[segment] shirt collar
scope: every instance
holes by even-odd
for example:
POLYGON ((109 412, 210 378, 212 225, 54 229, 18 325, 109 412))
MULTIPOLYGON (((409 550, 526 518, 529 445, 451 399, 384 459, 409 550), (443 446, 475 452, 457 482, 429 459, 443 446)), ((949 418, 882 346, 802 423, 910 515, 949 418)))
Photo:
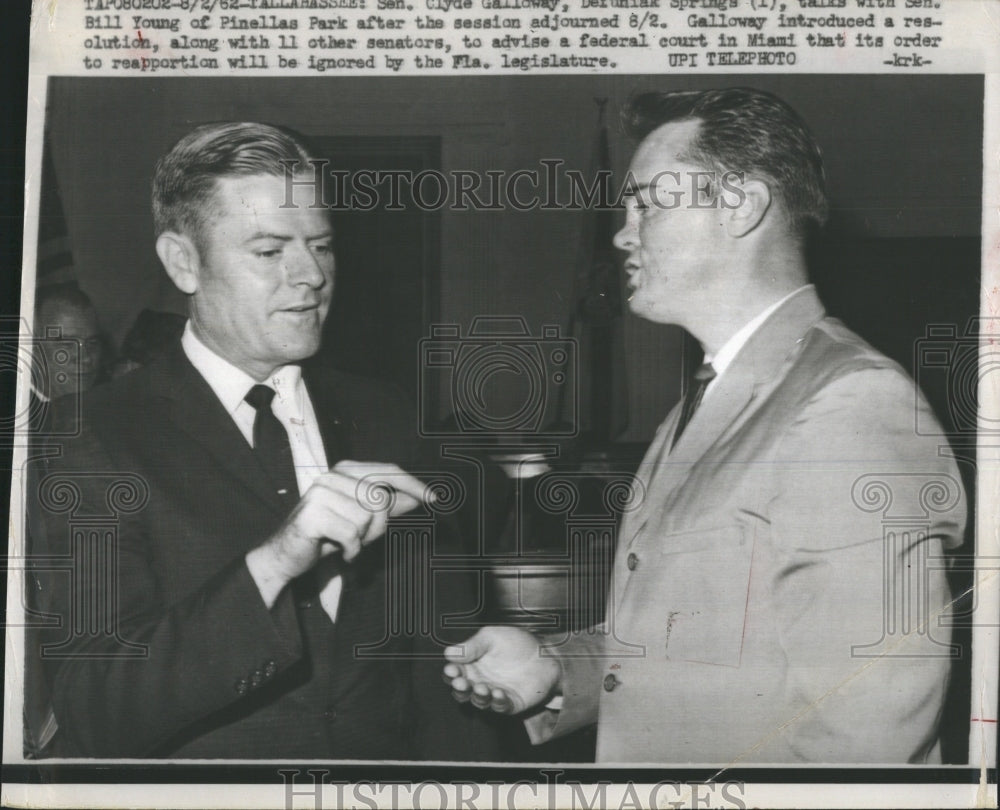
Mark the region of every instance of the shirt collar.
POLYGON ((748 322, 734 334, 725 343, 714 356, 706 355, 704 362, 711 363, 716 376, 720 376, 751 337, 777 309, 789 299, 802 291, 813 287, 815 285, 808 284, 798 288, 769 306, 748 322))
MULTIPOLYGON (((194 367, 204 378, 228 412, 232 415, 243 404, 245 395, 257 381, 206 346, 192 330, 190 319, 185 326, 181 341, 184 352, 194 367)), ((263 383, 275 389, 281 397, 293 396, 297 390, 301 376, 301 370, 296 364, 278 367, 263 383)))

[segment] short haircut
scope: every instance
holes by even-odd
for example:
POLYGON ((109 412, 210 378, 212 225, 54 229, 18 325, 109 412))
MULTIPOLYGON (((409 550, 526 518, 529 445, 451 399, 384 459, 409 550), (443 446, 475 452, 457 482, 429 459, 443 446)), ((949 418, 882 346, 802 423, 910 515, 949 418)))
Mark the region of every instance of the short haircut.
POLYGON ((274 126, 255 122, 225 122, 200 126, 182 138, 157 162, 152 187, 152 205, 156 236, 170 230, 190 236, 200 248, 205 225, 212 214, 216 181, 220 178, 263 174, 282 177, 291 169, 295 171, 305 171, 312 156, 296 134, 274 126))
POLYGON ((42 313, 43 309, 67 309, 85 312, 95 312, 91 299, 73 282, 65 282, 60 284, 41 286, 36 292, 36 300, 35 307, 36 315, 42 313))
POLYGON ((750 88, 728 88, 703 91, 648 92, 634 96, 622 110, 622 123, 628 135, 640 141, 663 124, 692 120, 701 122, 699 131, 682 157, 686 162, 705 167, 721 176, 727 172, 744 172, 747 177, 762 179, 781 200, 796 232, 801 235, 825 223, 828 211, 822 155, 807 125, 794 109, 776 95, 750 88))

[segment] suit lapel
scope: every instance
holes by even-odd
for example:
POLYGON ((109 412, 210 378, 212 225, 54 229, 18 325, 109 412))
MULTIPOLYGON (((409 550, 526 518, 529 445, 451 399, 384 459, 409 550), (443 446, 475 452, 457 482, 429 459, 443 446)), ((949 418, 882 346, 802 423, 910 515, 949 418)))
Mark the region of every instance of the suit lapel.
POLYGON ((644 504, 622 528, 622 538, 630 544, 652 516, 662 510, 673 492, 687 478, 692 467, 699 462, 727 431, 731 430, 754 400, 760 387, 772 381, 804 335, 825 313, 813 287, 808 287, 792 296, 755 331, 706 397, 671 451, 669 447, 679 419, 680 403, 667 417, 640 468, 640 477, 647 487, 644 504))
POLYGON ((264 503, 283 513, 287 511, 287 506, 277 494, 272 483, 261 468, 249 445, 226 410, 207 383, 189 362, 178 341, 162 362, 161 374, 154 376, 153 394, 163 400, 167 418, 177 428, 202 446, 205 451, 228 475, 248 489, 264 503))
MULTIPOLYGON (((655 504, 662 504, 667 495, 686 477, 691 467, 699 461, 724 432, 738 419, 753 399, 754 387, 753 368, 746 366, 738 366, 734 363, 719 380, 717 386, 706 396, 672 450, 666 450, 651 483, 650 501, 655 504)), ((667 433, 671 441, 679 419, 679 407, 672 413, 671 428, 667 433)))
MULTIPOLYGON (((323 621, 324 632, 333 645, 330 658, 333 662, 354 660, 357 655, 356 645, 371 645, 379 641, 385 633, 385 537, 374 542, 381 547, 367 549, 349 563, 344 563, 339 556, 326 558, 323 563, 325 570, 315 572, 322 582, 329 576, 340 575, 342 587, 336 621, 331 624, 323 621)), ((354 447, 347 427, 360 417, 350 403, 350 381, 331 371, 318 371, 304 366, 303 376, 322 436, 328 465, 332 467, 340 460, 354 457, 355 452, 365 452, 354 447)), ((331 698, 340 699, 361 677, 371 677, 368 667, 335 667, 331 698)))
MULTIPOLYGON (((303 377, 322 437, 328 467, 332 467, 339 461, 353 457, 354 449, 344 425, 357 417, 345 403, 346 399, 342 386, 349 385, 334 372, 321 373, 304 365, 303 377)), ((364 577, 359 576, 357 559, 350 564, 338 563, 339 557, 325 560, 327 568, 325 574, 317 574, 322 579, 338 574, 342 577, 343 586, 337 620, 334 627, 338 636, 344 632, 344 628, 350 621, 358 600, 355 594, 364 582, 364 577)))
MULTIPOLYGON (((243 486, 257 499, 285 517, 289 505, 275 492, 273 484, 261 468, 249 445, 231 417, 208 384, 190 363, 179 342, 161 361, 160 373, 154 376, 151 394, 163 403, 165 418, 202 448, 207 455, 215 461, 228 477, 243 486)), ((350 446, 342 425, 342 410, 335 380, 328 383, 325 375, 309 375, 304 377, 323 440, 329 466, 350 454, 350 446)), ((336 632, 355 622, 359 595, 354 595, 364 583, 353 565, 344 565, 341 570, 344 585, 337 625, 330 625, 324 632, 336 632)))
POLYGON ((317 421, 323 441, 328 467, 333 467, 338 461, 350 457, 350 450, 345 432, 342 426, 343 409, 338 400, 336 391, 330 390, 330 386, 323 384, 316 373, 303 368, 303 377, 317 421))
POLYGON ((649 519, 650 511, 658 508, 660 501, 653 497, 656 475, 669 449, 669 442, 679 415, 679 406, 673 410, 659 427, 656 434, 636 472, 638 482, 644 489, 638 508, 633 511, 624 513, 619 536, 626 543, 630 543, 649 519))

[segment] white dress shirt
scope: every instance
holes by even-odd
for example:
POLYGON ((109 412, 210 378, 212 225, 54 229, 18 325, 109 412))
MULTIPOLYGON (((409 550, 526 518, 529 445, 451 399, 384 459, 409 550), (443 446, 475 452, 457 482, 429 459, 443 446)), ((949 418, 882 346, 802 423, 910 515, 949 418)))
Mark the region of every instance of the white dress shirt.
MULTIPOLYGON (((317 477, 328 470, 327 459, 314 409, 298 365, 281 366, 261 383, 275 390, 276 394, 271 403, 272 412, 287 431, 300 495, 306 491, 317 477)), ((181 341, 184 352, 192 364, 210 386, 248 443, 252 446, 256 410, 244 398, 258 381, 211 350, 196 336, 188 320, 181 341)), ((336 619, 343 579, 338 575, 330 579, 320 592, 320 602, 332 621, 336 619)))
POLYGON ((703 398, 709 396, 728 366, 751 337, 777 309, 789 299, 804 290, 815 286, 807 283, 766 308, 732 335, 714 356, 706 354, 703 362, 712 364, 715 376, 706 387, 703 398))

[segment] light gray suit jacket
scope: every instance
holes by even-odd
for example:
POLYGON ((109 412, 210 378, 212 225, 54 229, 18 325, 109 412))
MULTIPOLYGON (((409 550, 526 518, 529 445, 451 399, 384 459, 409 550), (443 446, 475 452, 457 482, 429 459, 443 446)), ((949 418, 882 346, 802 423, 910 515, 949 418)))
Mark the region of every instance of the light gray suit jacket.
POLYGON ((942 549, 960 545, 967 511, 959 475, 941 437, 918 435, 915 426, 935 423, 910 377, 824 311, 811 287, 792 296, 753 334, 708 395, 672 451, 669 447, 680 412, 677 407, 662 424, 638 472, 645 497, 623 521, 604 627, 551 641, 547 652, 558 656, 563 668, 564 707, 558 712, 545 711, 525 723, 535 743, 598 721, 598 761, 719 764, 761 762, 897 763, 936 761, 938 725, 950 666, 950 630, 940 619, 950 598, 942 549))

